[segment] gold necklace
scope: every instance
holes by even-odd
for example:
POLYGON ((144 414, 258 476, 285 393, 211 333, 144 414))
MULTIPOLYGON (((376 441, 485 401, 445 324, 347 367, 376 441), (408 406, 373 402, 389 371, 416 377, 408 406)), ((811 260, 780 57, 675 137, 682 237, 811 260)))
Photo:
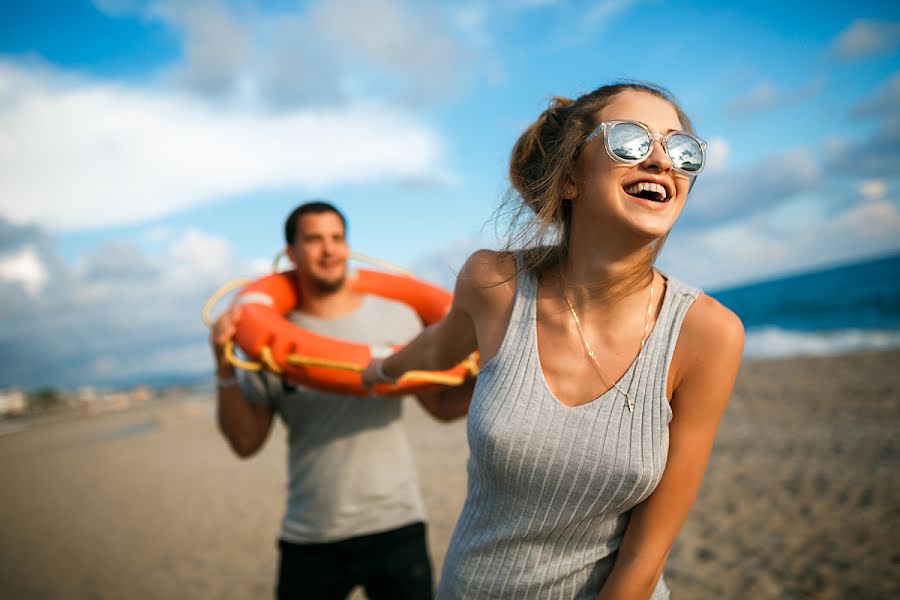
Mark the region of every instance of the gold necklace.
MULTIPOLYGON (((560 268, 560 276, 563 294, 569 309, 572 315, 587 354, 601 379, 605 383, 605 378, 595 352, 590 345, 586 337, 578 316, 568 296, 566 289, 566 282, 560 268)), ((641 342, 639 352, 636 359, 635 370, 639 368, 643 352, 644 346, 648 336, 649 320, 652 309, 652 305, 654 289, 654 283, 652 282, 650 288, 650 292, 641 342)), ((613 387, 625 396, 629 412, 633 412, 634 404, 634 400, 631 395, 620 387, 616 382, 612 382, 613 387)))

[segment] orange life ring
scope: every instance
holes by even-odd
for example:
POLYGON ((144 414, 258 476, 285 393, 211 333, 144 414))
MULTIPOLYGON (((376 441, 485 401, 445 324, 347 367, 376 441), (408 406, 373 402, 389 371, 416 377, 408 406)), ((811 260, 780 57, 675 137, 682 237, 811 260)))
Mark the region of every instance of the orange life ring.
MULTIPOLYGON (((270 371, 289 381, 323 390, 352 395, 401 395, 426 391, 441 386, 459 385, 478 371, 477 352, 449 371, 433 372, 413 371, 405 374, 396 384, 378 384, 370 392, 361 385, 361 373, 372 357, 371 348, 367 345, 322 336, 303 329, 288 321, 285 316, 297 306, 300 298, 294 270, 265 276, 247 285, 236 297, 234 303, 242 307, 235 337, 236 344, 252 359, 259 361, 270 371)), ((350 285, 355 292, 375 295, 405 303, 415 311, 426 326, 440 321, 450 308, 452 295, 447 291, 411 277, 361 269, 351 278, 350 285)))

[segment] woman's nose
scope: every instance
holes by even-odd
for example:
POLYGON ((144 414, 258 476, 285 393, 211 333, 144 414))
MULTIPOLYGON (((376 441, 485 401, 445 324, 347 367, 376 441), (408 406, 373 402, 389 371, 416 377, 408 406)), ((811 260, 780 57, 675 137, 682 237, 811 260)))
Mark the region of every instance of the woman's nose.
POLYGON ((670 170, 673 164, 665 148, 662 140, 658 139, 653 139, 651 151, 647 158, 641 163, 648 168, 653 168, 663 172, 670 170))

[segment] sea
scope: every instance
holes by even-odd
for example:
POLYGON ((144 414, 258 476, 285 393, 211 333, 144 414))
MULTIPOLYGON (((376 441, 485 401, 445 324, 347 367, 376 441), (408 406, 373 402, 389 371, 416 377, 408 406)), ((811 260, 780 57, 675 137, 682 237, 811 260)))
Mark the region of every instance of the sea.
POLYGON ((764 281, 708 293, 736 313, 742 319, 746 332, 745 357, 777 357, 838 354, 867 350, 900 347, 900 253, 837 267, 764 281))

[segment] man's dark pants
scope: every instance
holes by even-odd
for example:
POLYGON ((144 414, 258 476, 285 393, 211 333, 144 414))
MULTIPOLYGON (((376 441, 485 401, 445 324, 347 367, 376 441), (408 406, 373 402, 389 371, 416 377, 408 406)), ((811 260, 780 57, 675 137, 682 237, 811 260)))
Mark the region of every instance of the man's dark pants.
POLYGON ((363 586, 369 600, 430 600, 433 594, 431 566, 427 552, 425 526, 420 522, 392 530, 329 543, 297 544, 279 540, 280 556, 277 592, 278 600, 343 600, 356 585, 363 586))

